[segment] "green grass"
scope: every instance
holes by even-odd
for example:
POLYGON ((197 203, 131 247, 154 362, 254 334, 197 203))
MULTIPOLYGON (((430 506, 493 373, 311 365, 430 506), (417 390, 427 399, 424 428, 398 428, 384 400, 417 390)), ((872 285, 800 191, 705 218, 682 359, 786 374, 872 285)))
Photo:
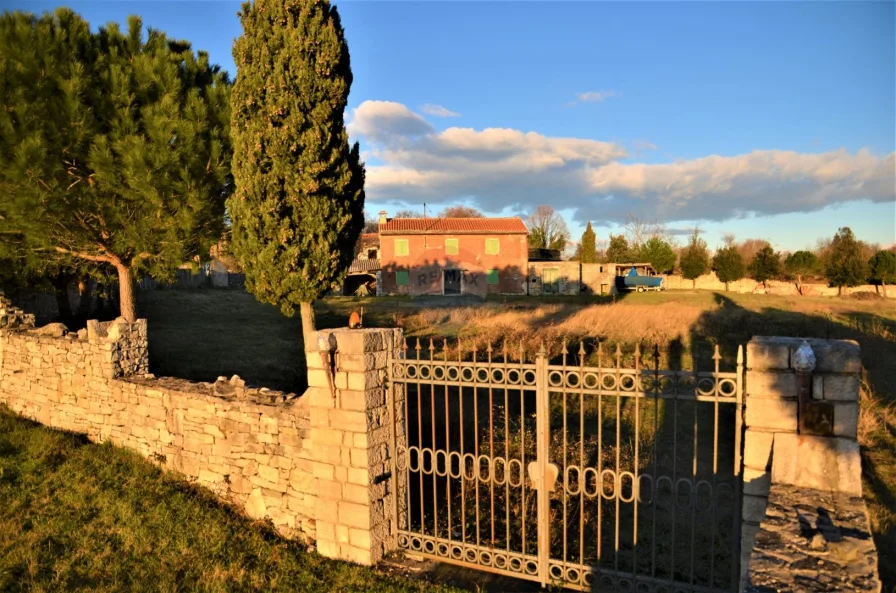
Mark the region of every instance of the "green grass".
POLYGON ((90 444, 81 436, 49 429, 13 415, 8 409, 0 405, 0 591, 330 591, 369 591, 380 592, 449 591, 426 583, 387 577, 371 569, 323 558, 294 542, 282 540, 268 524, 253 522, 216 500, 209 491, 193 486, 128 451, 106 444, 90 444))

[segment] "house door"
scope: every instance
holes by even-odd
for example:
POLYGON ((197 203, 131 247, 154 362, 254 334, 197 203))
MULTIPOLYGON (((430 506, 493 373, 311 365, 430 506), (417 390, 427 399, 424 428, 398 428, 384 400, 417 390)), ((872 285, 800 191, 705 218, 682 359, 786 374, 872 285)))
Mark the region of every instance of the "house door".
POLYGON ((460 295, 462 292, 462 270, 456 269, 447 269, 443 271, 443 295, 460 295))

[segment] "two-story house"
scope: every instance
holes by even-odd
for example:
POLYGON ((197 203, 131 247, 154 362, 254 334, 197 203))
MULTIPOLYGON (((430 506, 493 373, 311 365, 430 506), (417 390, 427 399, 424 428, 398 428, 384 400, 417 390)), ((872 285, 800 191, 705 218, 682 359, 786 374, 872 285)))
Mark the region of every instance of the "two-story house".
POLYGON ((447 295, 525 294, 528 271, 528 241, 527 228, 519 217, 503 218, 403 218, 387 219, 385 213, 381 211, 379 224, 382 294, 447 295))

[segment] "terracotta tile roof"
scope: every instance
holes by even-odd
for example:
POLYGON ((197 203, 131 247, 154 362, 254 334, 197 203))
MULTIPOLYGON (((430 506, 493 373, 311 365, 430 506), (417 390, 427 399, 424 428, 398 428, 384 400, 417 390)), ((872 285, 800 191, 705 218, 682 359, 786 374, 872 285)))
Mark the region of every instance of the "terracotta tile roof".
POLYGON ((517 234, 528 233, 527 229, 519 217, 510 217, 506 218, 400 218, 390 219, 379 227, 381 234, 479 234, 487 233, 510 234, 517 234))

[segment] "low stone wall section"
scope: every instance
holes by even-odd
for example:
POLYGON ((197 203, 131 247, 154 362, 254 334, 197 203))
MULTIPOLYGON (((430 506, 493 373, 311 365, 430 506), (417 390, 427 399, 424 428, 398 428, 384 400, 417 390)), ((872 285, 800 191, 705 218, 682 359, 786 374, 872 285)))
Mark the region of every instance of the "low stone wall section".
POLYGON ((108 441, 133 450, 207 487, 256 518, 269 518, 285 536, 314 539, 316 492, 304 477, 311 473, 308 402, 291 394, 247 388, 238 381, 203 384, 174 379, 157 379, 147 374, 146 320, 132 325, 120 320, 104 324, 91 322, 86 332, 65 335, 58 325, 31 331, 0 331, 0 400, 17 413, 52 427, 86 434, 94 442, 108 441))

